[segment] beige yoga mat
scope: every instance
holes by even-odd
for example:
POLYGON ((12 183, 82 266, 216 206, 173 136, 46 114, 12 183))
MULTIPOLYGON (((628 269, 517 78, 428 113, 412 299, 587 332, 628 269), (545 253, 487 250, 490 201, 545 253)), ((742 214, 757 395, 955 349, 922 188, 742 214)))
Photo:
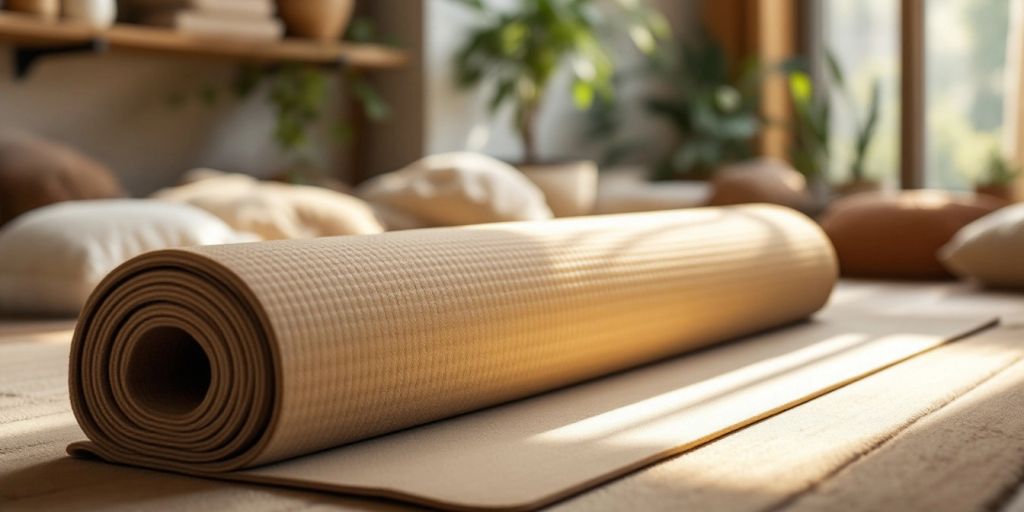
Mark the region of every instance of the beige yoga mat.
POLYGON ((71 453, 90 452, 110 461, 200 475, 389 497, 449 508, 519 509, 537 507, 758 420, 979 327, 983 321, 927 319, 897 323, 830 316, 768 335, 418 428, 405 429, 571 385, 805 318, 825 304, 837 274, 833 250, 816 225, 800 214, 777 207, 755 206, 638 214, 400 232, 377 235, 220 246, 154 252, 132 260, 107 277, 85 307, 71 350, 70 382, 73 411, 90 441, 70 446, 71 453))

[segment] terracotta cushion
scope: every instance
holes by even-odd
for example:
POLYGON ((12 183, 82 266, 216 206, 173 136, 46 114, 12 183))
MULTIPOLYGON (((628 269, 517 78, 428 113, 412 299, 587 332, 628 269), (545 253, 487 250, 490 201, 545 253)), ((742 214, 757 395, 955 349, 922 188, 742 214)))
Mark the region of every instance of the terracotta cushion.
POLYGON ((54 203, 70 200, 115 198, 124 196, 124 191, 119 181, 107 167, 67 146, 22 133, 4 132, 0 134, 0 225, 27 211, 54 203))
POLYGON ((716 172, 711 181, 713 192, 708 204, 717 206, 750 203, 772 203, 802 210, 807 209, 812 204, 804 176, 783 161, 771 158, 762 158, 725 167, 716 172))
POLYGON ((985 195, 963 194, 932 190, 898 192, 875 192, 858 194, 836 201, 821 219, 822 226, 835 246, 843 276, 924 279, 949 277, 949 273, 939 260, 937 253, 959 230, 971 222, 996 210, 1006 203, 985 195))

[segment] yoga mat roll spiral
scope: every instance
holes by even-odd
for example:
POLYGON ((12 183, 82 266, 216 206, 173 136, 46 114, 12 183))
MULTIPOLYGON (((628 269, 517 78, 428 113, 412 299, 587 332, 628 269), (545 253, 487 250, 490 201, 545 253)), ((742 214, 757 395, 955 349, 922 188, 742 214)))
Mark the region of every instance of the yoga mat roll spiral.
POLYGON ((93 293, 80 318, 71 350, 70 387, 74 413, 94 452, 117 462, 193 472, 227 472, 291 458, 548 391, 805 318, 824 305, 837 277, 834 249, 818 227, 802 214, 779 207, 755 205, 407 231, 386 234, 173 249, 140 255, 112 272, 93 293))

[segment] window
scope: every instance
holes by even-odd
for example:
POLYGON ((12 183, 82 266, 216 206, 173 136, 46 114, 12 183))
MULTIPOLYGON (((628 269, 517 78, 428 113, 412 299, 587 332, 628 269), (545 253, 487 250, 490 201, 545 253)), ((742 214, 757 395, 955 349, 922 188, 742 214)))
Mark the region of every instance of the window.
POLYGON ((852 96, 853 108, 849 100, 835 93, 832 98, 831 144, 834 156, 830 165, 830 181, 841 183, 849 180, 850 164, 853 158, 856 117, 864 115, 873 82, 878 79, 880 86, 880 117, 866 165, 867 178, 894 185, 899 182, 900 140, 900 75, 899 4, 890 0, 828 0, 822 4, 824 20, 822 34, 825 40, 825 48, 832 52, 844 72, 847 88, 852 96))
MULTIPOLYGON (((999 150, 1002 135, 1004 103, 1003 96, 1011 2, 1016 0, 902 0, 902 4, 891 0, 824 0, 820 11, 820 53, 828 47, 844 69, 860 115, 866 107, 871 80, 881 81, 881 117, 868 161, 867 176, 892 184, 900 182, 903 145, 922 145, 917 150, 923 152, 922 168, 904 171, 903 184, 956 189, 970 189, 992 150, 999 150), (920 79, 924 108, 919 112, 909 111, 910 123, 917 126, 901 130, 901 88, 913 87, 902 82, 903 71, 923 68, 924 74, 920 79), (923 26, 923 51, 918 54, 901 52, 902 45, 915 35, 909 30, 901 29, 901 16, 920 17, 909 21, 923 26), (908 62, 903 59, 918 59, 922 62, 908 62)), ((851 110, 840 98, 833 98, 832 140, 836 157, 830 172, 832 181, 843 182, 846 178, 852 149, 853 127, 851 110)))
POLYGON ((1003 72, 1005 68, 1010 0, 927 0, 925 14, 925 185, 931 187, 967 189, 971 187, 991 151, 999 149, 1003 119, 1003 72))

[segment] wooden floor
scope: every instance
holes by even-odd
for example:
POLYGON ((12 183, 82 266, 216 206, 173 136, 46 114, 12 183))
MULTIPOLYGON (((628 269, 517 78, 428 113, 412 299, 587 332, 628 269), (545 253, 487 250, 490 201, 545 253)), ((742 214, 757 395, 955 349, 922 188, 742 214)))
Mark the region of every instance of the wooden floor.
MULTIPOLYGON (((1024 295, 979 292, 963 285, 848 282, 842 284, 829 308, 863 310, 895 315, 932 314, 950 315, 987 314, 1003 316, 1004 326, 942 347, 687 453, 553 506, 560 510, 709 510, 732 511, 830 510, 1024 511, 1024 322, 1024 295)), ((0 326, 0 510, 319 510, 376 510, 407 509, 401 504, 199 479, 67 458, 63 450, 69 442, 83 438, 68 407, 66 379, 69 322, 5 322, 0 326)))

